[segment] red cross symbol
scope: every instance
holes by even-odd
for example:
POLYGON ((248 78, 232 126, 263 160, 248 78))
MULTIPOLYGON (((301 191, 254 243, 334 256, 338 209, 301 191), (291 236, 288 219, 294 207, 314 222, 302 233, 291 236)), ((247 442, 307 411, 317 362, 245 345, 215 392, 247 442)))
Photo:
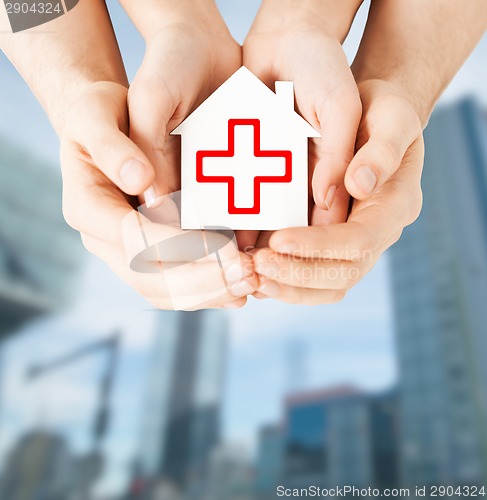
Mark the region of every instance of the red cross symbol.
POLYGON ((281 150, 260 150, 260 119, 229 119, 228 124, 228 150, 204 150, 196 152, 196 181, 203 183, 228 183, 228 214, 260 214, 261 183, 287 183, 292 181, 292 152, 281 150), (254 204, 250 207, 236 207, 235 198, 247 199, 250 192, 254 204), (236 127, 240 130, 239 141, 236 141, 236 127), (247 137, 249 129, 253 132, 251 137, 247 137), (213 175, 204 174, 212 169, 213 175), (228 175, 228 171, 235 171, 234 175, 228 175), (258 174, 252 173, 257 168, 258 174), (207 159, 213 159, 210 163, 207 159), (203 170, 205 162, 205 173, 203 170))

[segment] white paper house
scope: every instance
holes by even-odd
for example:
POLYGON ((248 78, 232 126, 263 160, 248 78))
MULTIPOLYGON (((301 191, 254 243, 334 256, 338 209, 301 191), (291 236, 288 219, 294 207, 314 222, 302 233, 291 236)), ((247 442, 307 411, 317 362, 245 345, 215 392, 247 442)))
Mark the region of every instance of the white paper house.
POLYGON ((182 136, 181 161, 181 224, 183 229, 195 229, 217 227, 227 227, 233 229, 273 230, 293 226, 306 226, 308 222, 308 137, 320 137, 319 133, 294 110, 294 91, 292 82, 275 82, 275 94, 245 67, 241 67, 171 133, 182 136))

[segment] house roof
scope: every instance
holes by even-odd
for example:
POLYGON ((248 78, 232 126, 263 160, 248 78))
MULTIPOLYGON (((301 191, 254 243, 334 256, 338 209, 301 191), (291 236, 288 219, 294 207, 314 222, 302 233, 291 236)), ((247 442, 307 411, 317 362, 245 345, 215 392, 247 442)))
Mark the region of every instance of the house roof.
POLYGON ((212 114, 215 106, 221 106, 221 98, 225 98, 229 101, 237 99, 241 104, 246 97, 244 88, 249 91, 247 97, 259 95, 259 99, 266 100, 276 109, 279 109, 279 114, 288 116, 298 133, 301 133, 307 137, 321 137, 319 133, 303 118, 294 110, 294 102, 290 103, 288 107, 286 107, 279 95, 271 90, 256 76, 246 67, 242 66, 227 80, 217 89, 177 127, 170 133, 173 135, 183 135, 186 128, 206 114, 212 114))

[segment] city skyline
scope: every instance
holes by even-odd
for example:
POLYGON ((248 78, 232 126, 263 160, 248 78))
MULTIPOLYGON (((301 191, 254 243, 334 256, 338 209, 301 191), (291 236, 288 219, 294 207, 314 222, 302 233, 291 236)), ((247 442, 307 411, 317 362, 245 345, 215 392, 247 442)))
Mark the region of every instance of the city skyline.
POLYGON ((485 205, 487 198, 487 120, 483 111, 471 100, 466 100, 439 110, 432 117, 425 133, 426 152, 423 179, 423 211, 417 223, 406 229, 401 239, 391 250, 394 305, 400 372, 402 475, 405 484, 483 485, 487 477, 487 374, 485 359, 487 354, 485 298, 487 294, 487 211, 485 205), (452 197, 462 199, 461 203, 451 204, 452 197))
MULTIPOLYGON (((342 303, 328 307, 308 308, 288 306, 277 302, 252 300, 244 310, 231 313, 230 348, 224 412, 224 436, 229 441, 241 441, 252 450, 255 446, 256 432, 259 425, 275 420, 282 410, 282 396, 286 390, 283 341, 298 336, 314 347, 308 358, 307 388, 352 383, 366 390, 379 390, 392 386, 397 379, 392 323, 387 255, 362 283, 357 286, 342 303)), ((5 416, 15 435, 24 426, 32 424, 25 415, 31 412, 38 416, 39 396, 30 402, 22 378, 23 370, 41 354, 47 358, 69 349, 70 345, 105 336, 115 327, 124 326, 124 358, 115 398, 116 408, 123 408, 124 417, 118 417, 106 448, 118 459, 101 487, 105 492, 119 488, 125 479, 121 471, 136 449, 136 439, 126 434, 136 434, 142 403, 139 394, 149 351, 153 341, 157 313, 151 310, 147 303, 125 285, 102 263, 95 258, 87 255, 77 301, 72 308, 59 316, 40 320, 22 329, 23 336, 9 346, 5 356, 11 359, 6 398, 18 407, 15 413, 5 416), (124 409, 127 393, 133 399, 130 410, 124 409)), ((4 91, 0 97, 1 120, 0 134, 55 165, 58 161, 58 143, 42 111, 25 84, 0 54, 0 69, 4 91)), ((478 83, 487 81, 478 72, 486 72, 487 38, 481 43, 454 81, 444 100, 448 102, 466 92, 476 95, 482 103, 487 103, 487 90, 478 83)), ((131 79, 142 58, 144 45, 116 2, 109 2, 123 53, 131 79)), ((92 396, 89 387, 93 380, 80 375, 56 386, 59 394, 71 403, 70 414, 90 403, 92 396)), ((228 2, 220 2, 223 12, 240 42, 258 2, 241 3, 236 7, 228 2)), ((357 27, 346 45, 349 58, 357 42, 357 27)), ((62 422, 65 410, 58 405, 55 409, 61 411, 55 422, 62 422)), ((3 432, 2 451, 7 446, 3 432)), ((363 11, 358 24, 364 20, 363 11)))

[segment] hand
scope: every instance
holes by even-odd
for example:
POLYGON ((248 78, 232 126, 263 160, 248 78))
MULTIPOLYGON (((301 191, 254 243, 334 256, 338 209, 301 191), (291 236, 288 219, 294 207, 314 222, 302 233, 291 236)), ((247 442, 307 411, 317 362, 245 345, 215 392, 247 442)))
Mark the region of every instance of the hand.
POLYGON ((169 136, 170 132, 204 100, 241 66, 241 47, 235 42, 217 11, 212 12, 209 19, 201 14, 187 13, 183 20, 160 26, 157 31, 151 30, 150 36, 146 37, 147 49, 143 63, 130 87, 128 97, 130 121, 130 137, 142 150, 155 168, 155 181, 153 187, 147 192, 146 199, 149 205, 155 202, 155 197, 180 190, 180 159, 179 138, 169 136))
POLYGON ((403 229, 418 217, 422 201, 420 182, 423 164, 424 147, 420 121, 409 101, 393 86, 377 79, 360 83, 359 88, 364 110, 357 141, 358 150, 347 171, 345 182, 348 189, 355 198, 347 223, 333 225, 286 229, 276 232, 270 237, 269 248, 256 251, 254 255, 255 268, 261 277, 257 297, 272 297, 291 303, 314 304, 336 302, 370 270, 382 253, 399 239, 403 229), (370 178, 371 194, 356 177, 359 169, 364 166, 371 171, 365 175, 370 178))
MULTIPOLYGON (((136 195, 145 181, 137 172, 143 172, 148 180, 153 173, 153 169, 147 157, 128 137, 127 90, 124 86, 112 83, 98 83, 90 86, 72 104, 65 116, 61 142, 61 157, 63 177, 63 211, 68 224, 80 232, 85 247, 103 260, 123 279, 159 309, 188 309, 227 306, 238 307, 246 303, 246 295, 255 291, 257 281, 251 270, 250 257, 239 253, 235 245, 229 244, 222 249, 219 263, 213 255, 196 261, 186 248, 172 247, 169 255, 146 254, 145 273, 131 270, 130 261, 145 248, 183 233, 173 222, 177 215, 168 202, 162 208, 167 219, 167 224, 154 223, 133 209, 138 200, 125 194, 136 195), (127 175, 132 182, 125 181, 127 175)), ((203 237, 203 233, 194 231, 195 238, 203 237)))
MULTIPOLYGON (((244 44, 244 64, 272 88, 276 80, 294 81, 297 107, 302 116, 322 133, 322 139, 313 140, 310 147, 309 166, 314 202, 310 198, 311 223, 321 225, 346 221, 349 198, 344 186, 344 176, 355 150, 355 142, 361 115, 361 104, 357 87, 339 40, 346 32, 353 16, 345 23, 337 19, 332 19, 322 9, 327 2, 315 2, 317 8, 311 9, 312 2, 302 3, 299 7, 289 6, 289 2, 265 0, 244 44), (343 25, 343 33, 335 33, 336 25, 343 25)), ((265 244, 266 235, 262 235, 258 246, 265 244)), ((334 6, 336 12, 342 11, 334 6)), ((253 241, 246 241, 247 246, 253 241)))

